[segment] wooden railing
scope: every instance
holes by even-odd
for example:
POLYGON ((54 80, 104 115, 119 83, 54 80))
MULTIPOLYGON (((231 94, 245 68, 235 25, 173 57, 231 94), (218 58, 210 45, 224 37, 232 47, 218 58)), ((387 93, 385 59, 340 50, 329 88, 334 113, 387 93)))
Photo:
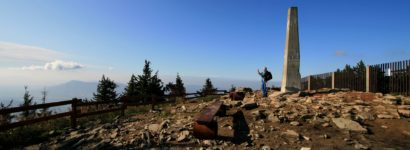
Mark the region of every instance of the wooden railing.
POLYGON ((314 90, 320 88, 347 88, 351 90, 367 92, 376 92, 398 94, 403 95, 410 96, 410 60, 402 60, 404 61, 399 61, 373 65, 367 66, 365 70, 358 71, 354 71, 356 70, 332 72, 323 74, 307 76, 301 80, 302 90, 314 90))
MULTIPOLYGON (((18 121, 5 124, 0 124, 0 131, 3 131, 18 127, 32 124, 36 123, 70 116, 71 127, 76 129, 77 125, 77 119, 83 117, 95 115, 112 112, 121 111, 121 114, 123 117, 128 106, 152 105, 153 109, 155 105, 167 103, 176 103, 176 96, 166 95, 160 97, 156 96, 152 96, 143 98, 139 97, 124 97, 119 100, 105 101, 82 102, 80 99, 75 98, 71 100, 56 102, 47 103, 28 106, 7 108, 0 109, 0 116, 6 116, 10 114, 25 111, 54 107, 58 106, 71 105, 71 111, 54 114, 42 117, 25 120, 18 121), (84 106, 93 106, 104 105, 113 105, 116 107, 106 109, 83 113, 78 109, 84 106)), ((187 93, 185 99, 192 99, 204 96, 203 94, 199 93, 187 93), (193 98, 189 96, 194 95, 193 98)), ((207 95, 222 95, 228 92, 225 90, 217 90, 215 93, 207 95)))

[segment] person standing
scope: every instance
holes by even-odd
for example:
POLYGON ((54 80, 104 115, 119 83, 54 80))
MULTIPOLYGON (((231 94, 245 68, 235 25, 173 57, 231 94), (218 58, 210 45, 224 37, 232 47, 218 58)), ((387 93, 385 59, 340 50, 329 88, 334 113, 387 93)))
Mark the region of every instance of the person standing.
POLYGON ((261 89, 263 94, 263 97, 267 97, 267 88, 266 83, 270 80, 272 79, 272 75, 271 72, 268 71, 266 66, 263 71, 264 72, 260 72, 259 69, 257 71, 260 76, 261 76, 262 80, 262 85, 261 89))

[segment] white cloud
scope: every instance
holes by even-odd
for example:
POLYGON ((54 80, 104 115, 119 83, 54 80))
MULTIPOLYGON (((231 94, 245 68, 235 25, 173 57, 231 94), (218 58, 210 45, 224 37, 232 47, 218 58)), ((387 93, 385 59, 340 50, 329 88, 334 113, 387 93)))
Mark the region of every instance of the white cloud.
POLYGON ((19 69, 24 70, 52 70, 56 71, 67 70, 72 70, 84 68, 85 66, 81 64, 74 62, 70 61, 66 61, 56 60, 55 61, 49 62, 43 65, 37 65, 25 66, 19 69))
POLYGON ((3 59, 13 60, 36 61, 51 61, 62 57, 64 54, 60 52, 53 50, 32 46, 13 43, 5 42, 1 42, 0 40, 0 60, 3 59))

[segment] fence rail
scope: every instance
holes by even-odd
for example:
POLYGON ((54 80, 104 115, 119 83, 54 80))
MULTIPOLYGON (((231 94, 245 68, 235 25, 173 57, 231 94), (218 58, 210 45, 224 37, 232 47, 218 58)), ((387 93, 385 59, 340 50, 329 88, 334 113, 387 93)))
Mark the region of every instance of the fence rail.
POLYGON ((369 91, 373 92, 392 93, 404 95, 410 95, 410 83, 409 85, 410 77, 410 60, 404 60, 406 61, 401 61, 388 63, 378 64, 369 66, 369 74, 370 80, 369 91))
POLYGON ((346 88, 357 91, 389 93, 398 94, 409 96, 410 94, 410 60, 405 60, 403 61, 391 62, 387 63, 371 65, 367 66, 366 69, 348 70, 327 73, 308 76, 301 79, 302 90, 313 90, 321 88, 346 88))
MULTIPOLYGON (((18 112, 46 108, 67 105, 71 105, 71 111, 54 114, 37 118, 4 124, 0 124, 0 131, 3 131, 18 127, 32 124, 36 123, 70 116, 71 127, 74 128, 77 126, 77 118, 80 118, 88 116, 95 115, 112 112, 121 111, 121 114, 123 117, 128 105, 129 106, 152 105, 153 108, 155 105, 169 103, 176 103, 176 96, 168 95, 163 96, 150 96, 150 101, 146 101, 146 99, 139 97, 124 97, 120 100, 110 101, 103 101, 83 102, 79 99, 65 100, 67 101, 54 102, 20 107, 6 108, 0 109, 0 116, 6 116, 12 113, 16 113, 18 112), (81 112, 80 108, 84 106, 97 106, 103 104, 109 104, 118 105, 114 108, 111 108, 89 112, 81 112)), ((194 95, 194 97, 183 97, 186 99, 191 99, 206 96, 200 93, 188 93, 185 95, 194 95)), ((225 90, 218 90, 213 94, 207 94, 210 95, 222 95, 228 92, 225 90)))

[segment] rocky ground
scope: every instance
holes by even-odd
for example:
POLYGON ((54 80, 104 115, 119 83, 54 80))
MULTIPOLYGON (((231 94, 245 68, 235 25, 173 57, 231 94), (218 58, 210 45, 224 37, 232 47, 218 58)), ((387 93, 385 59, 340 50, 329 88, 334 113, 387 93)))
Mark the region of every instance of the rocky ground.
POLYGON ((226 95, 219 98, 229 107, 225 116, 217 117, 218 123, 218 138, 213 140, 200 140, 193 137, 192 130, 196 115, 205 107, 212 102, 205 102, 193 101, 162 108, 162 111, 153 111, 146 114, 133 116, 128 118, 118 118, 114 123, 101 124, 97 126, 75 130, 69 130, 50 141, 28 147, 26 149, 261 149, 265 150, 278 149, 314 150, 319 149, 378 149, 393 150, 410 149, 410 98, 399 96, 346 91, 324 91, 315 92, 283 93, 270 90, 268 98, 261 98, 259 93, 254 94, 248 93, 243 101, 231 101, 226 95))

